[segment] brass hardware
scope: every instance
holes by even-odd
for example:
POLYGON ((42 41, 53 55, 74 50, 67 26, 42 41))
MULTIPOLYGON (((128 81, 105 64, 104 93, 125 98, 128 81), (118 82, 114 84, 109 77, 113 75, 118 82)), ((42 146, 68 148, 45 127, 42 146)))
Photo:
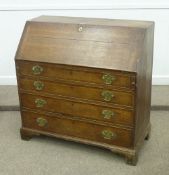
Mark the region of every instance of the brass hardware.
POLYGON ((110 74, 107 73, 103 75, 102 78, 105 84, 112 84, 112 82, 116 79, 115 76, 114 76, 110 74))
POLYGON ((134 81, 130 84, 135 85, 135 82, 134 81))
POLYGON ((78 29, 79 32, 82 32, 83 31, 83 27, 81 25, 78 29))
POLYGON ((38 126, 43 127, 47 125, 48 121, 46 119, 39 117, 39 119, 38 117, 36 121, 38 125, 38 126))
POLYGON ((113 92, 106 90, 107 91, 103 91, 101 94, 103 98, 104 101, 111 101, 114 96, 113 92))
POLYGON ((32 67, 33 74, 38 75, 42 73, 43 72, 43 68, 41 66, 37 65, 36 65, 32 67))
POLYGON ((109 119, 114 116, 114 112, 110 110, 103 110, 102 112, 103 118, 108 119, 109 119))
POLYGON ((35 100, 36 107, 42 107, 47 103, 46 100, 42 99, 39 99, 39 98, 35 100))
POLYGON ((37 90, 42 90, 44 87, 44 83, 40 81, 34 81, 34 86, 36 89, 37 90))
POLYGON ((106 139, 110 140, 111 139, 115 139, 116 138, 116 134, 113 132, 109 130, 103 130, 102 133, 103 138, 106 139))

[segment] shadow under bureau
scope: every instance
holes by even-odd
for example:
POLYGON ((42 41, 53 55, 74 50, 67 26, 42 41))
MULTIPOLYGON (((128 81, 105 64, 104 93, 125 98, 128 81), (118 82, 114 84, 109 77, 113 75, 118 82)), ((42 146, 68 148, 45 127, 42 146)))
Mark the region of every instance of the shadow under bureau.
POLYGON ((26 22, 23 34, 19 44, 15 59, 21 115, 22 119, 21 138, 28 141, 33 136, 43 134, 77 142, 104 147, 118 153, 123 154, 126 158, 128 164, 136 165, 139 149, 145 139, 148 139, 150 132, 150 110, 152 69, 154 22, 102 19, 42 16, 26 22))

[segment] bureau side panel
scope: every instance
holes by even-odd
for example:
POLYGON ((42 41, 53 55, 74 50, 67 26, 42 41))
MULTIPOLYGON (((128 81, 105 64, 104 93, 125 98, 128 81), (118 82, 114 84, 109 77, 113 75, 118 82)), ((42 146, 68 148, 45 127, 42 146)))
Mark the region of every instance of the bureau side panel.
POLYGON ((151 100, 151 96, 152 76, 152 72, 153 58, 153 54, 154 34, 154 24, 153 24, 148 28, 146 29, 145 33, 145 37, 143 45, 143 49, 142 58, 139 60, 137 70, 137 85, 136 92, 137 90, 136 105, 136 109, 135 138, 134 146, 137 147, 139 146, 144 139, 144 138, 147 133, 147 129, 150 125, 150 118, 151 100))

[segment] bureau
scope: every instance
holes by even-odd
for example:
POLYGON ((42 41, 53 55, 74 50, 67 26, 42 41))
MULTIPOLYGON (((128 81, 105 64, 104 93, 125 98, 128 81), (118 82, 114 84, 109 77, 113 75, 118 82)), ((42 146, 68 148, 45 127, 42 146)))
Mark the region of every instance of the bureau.
POLYGON ((152 68, 153 52, 154 22, 103 19, 64 17, 42 16, 37 18, 27 21, 15 57, 16 71, 18 86, 22 124, 20 131, 22 139, 28 140, 34 136, 41 135, 45 135, 72 141, 103 147, 125 156, 126 162, 132 165, 136 165, 138 158, 138 152, 145 139, 148 139, 150 134, 150 113, 152 68))

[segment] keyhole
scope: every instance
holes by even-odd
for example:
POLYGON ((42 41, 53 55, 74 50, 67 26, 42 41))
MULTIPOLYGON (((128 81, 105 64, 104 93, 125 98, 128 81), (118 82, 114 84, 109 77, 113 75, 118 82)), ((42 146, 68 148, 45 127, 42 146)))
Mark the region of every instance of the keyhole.
POLYGON ((81 32, 82 32, 83 28, 82 26, 80 27, 79 27, 78 31, 81 32))

